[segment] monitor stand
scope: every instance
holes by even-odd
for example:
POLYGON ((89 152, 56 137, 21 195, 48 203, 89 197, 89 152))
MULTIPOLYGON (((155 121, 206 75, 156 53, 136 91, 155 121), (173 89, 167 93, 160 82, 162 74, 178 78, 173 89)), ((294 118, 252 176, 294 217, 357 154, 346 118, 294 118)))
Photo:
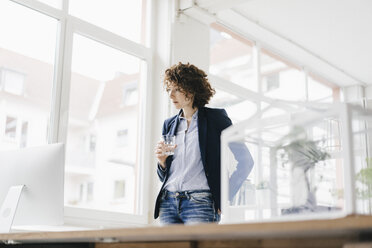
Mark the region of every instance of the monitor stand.
POLYGON ((0 233, 9 233, 15 216, 16 211, 22 191, 25 186, 26 185, 19 185, 15 186, 11 186, 9 190, 6 197, 0 210, 0 233))

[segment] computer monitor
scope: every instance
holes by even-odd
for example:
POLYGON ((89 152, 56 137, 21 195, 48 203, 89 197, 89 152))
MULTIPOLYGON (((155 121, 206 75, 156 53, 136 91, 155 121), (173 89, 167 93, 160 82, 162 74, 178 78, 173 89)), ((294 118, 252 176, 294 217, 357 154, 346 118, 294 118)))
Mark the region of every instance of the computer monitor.
POLYGON ((63 144, 52 144, 44 146, 28 148, 12 151, 0 151, 0 232, 9 232, 11 227, 21 226, 44 225, 63 225, 64 195, 64 164, 65 150, 63 144), (11 222, 10 218, 14 219, 11 222))

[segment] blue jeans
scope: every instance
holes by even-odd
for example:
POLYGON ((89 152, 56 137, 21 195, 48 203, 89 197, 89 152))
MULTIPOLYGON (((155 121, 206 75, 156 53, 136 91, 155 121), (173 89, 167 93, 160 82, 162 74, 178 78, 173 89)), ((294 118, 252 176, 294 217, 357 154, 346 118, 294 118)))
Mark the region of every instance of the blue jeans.
POLYGON ((208 190, 196 190, 190 191, 172 192, 165 190, 163 190, 160 203, 160 210, 159 214, 160 218, 160 221, 162 225, 181 223, 186 224, 192 224, 213 222, 217 222, 220 220, 220 216, 215 209, 213 200, 211 192, 208 190))

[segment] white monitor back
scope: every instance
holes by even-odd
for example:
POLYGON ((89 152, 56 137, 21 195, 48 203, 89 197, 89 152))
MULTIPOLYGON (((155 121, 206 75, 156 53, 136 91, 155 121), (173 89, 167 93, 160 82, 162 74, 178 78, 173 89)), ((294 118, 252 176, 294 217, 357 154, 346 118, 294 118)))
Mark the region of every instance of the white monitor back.
POLYGON ((4 200, 10 187, 18 185, 26 185, 21 195, 13 223, 13 227, 19 225, 63 225, 64 195, 64 159, 65 153, 63 144, 52 144, 40 147, 27 148, 13 151, 0 152, 0 207, 4 200))

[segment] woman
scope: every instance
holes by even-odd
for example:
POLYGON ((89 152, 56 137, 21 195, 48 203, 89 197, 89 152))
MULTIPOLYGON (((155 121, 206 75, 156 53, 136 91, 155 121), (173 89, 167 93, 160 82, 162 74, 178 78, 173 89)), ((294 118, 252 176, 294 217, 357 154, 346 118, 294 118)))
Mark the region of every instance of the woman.
MULTIPOLYGON (((173 155, 165 155, 164 151, 167 149, 163 141, 158 142, 155 153, 158 160, 158 175, 163 184, 156 200, 154 218, 160 217, 160 223, 165 224, 181 223, 188 224, 207 222, 218 222, 220 218, 220 140, 221 132, 232 124, 224 109, 215 109, 204 107, 215 93, 208 81, 206 73, 193 65, 178 63, 165 71, 164 85, 176 109, 180 109, 178 114, 164 121, 162 134, 176 135, 176 147, 173 155)), ((253 165, 253 161, 246 147, 237 146, 235 157, 238 162, 237 167, 240 173, 233 173, 230 179, 236 184, 232 190, 234 195, 248 175, 253 165)))

